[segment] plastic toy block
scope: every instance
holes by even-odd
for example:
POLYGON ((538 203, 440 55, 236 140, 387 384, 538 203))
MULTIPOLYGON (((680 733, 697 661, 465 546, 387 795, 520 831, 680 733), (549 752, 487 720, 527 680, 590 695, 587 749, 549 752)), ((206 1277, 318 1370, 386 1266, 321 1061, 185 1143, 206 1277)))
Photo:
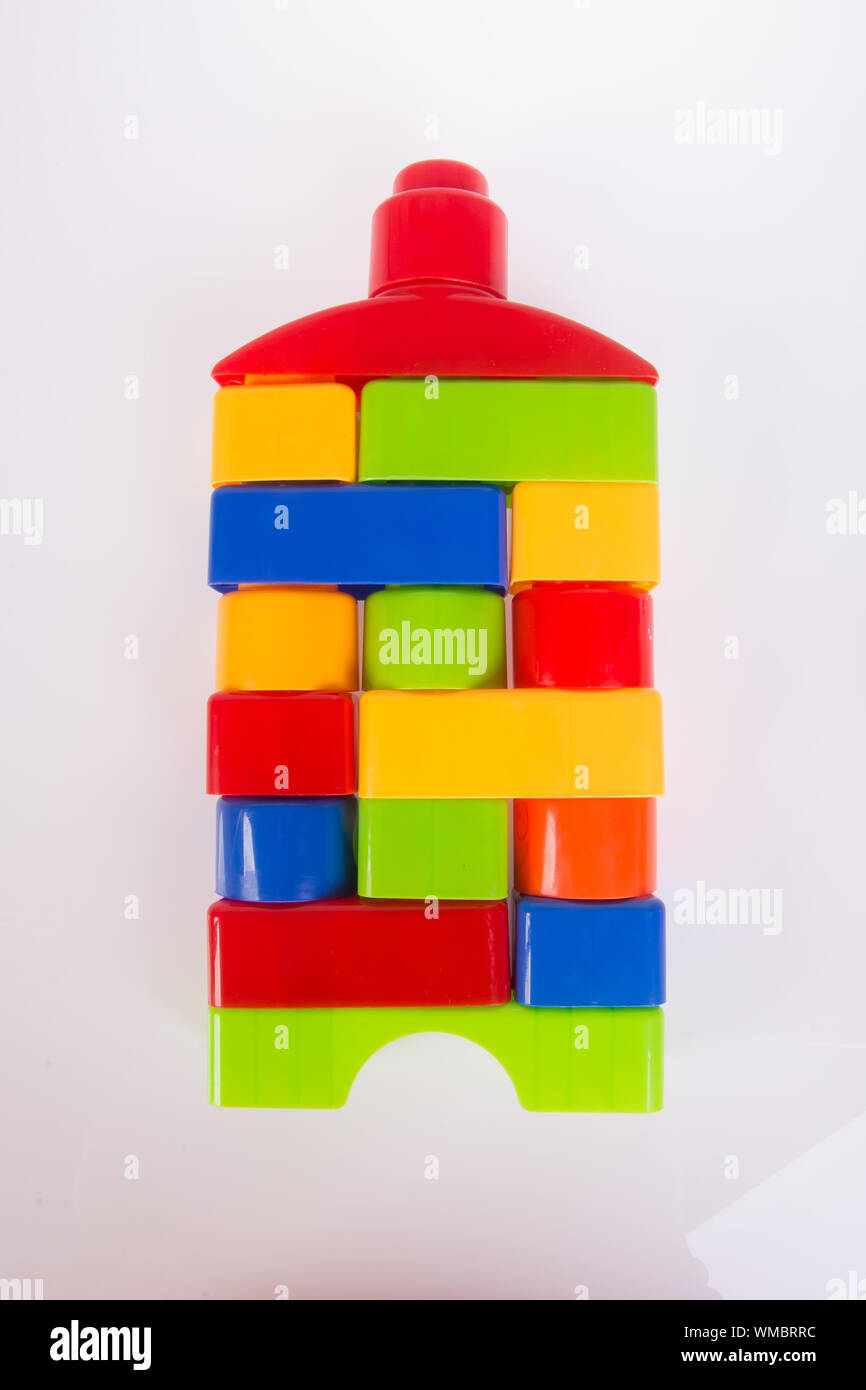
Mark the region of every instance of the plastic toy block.
POLYGON ((583 482, 579 483, 525 483, 516 485, 513 495, 511 585, 513 590, 530 583, 573 581, 596 583, 621 583, 646 590, 659 582, 660 568, 658 486, 650 483, 583 482))
POLYGON ((607 900, 644 897, 654 892, 657 884, 656 801, 652 798, 585 798, 514 800, 514 887, 522 894, 550 898, 607 900))
POLYGON ((652 920, 628 917, 625 892, 655 885, 655 798, 663 789, 660 698, 652 688, 651 602, 659 569, 655 368, 629 350, 580 324, 506 298, 506 221, 477 169, 431 159, 404 169, 374 216, 368 298, 296 320, 248 344, 217 364, 208 583, 219 592, 217 692, 209 704, 208 787, 218 794, 218 893, 209 915, 211 1103, 223 1106, 334 1108, 345 1104, 358 1071, 381 1048, 407 1034, 453 1034, 489 1051, 505 1069, 524 1108, 545 1112, 649 1113, 663 1106, 663 1018, 660 1008, 601 1001, 639 997, 652 920), (508 934, 508 802, 515 804, 516 879, 524 892, 539 884, 522 908, 518 990, 527 1007, 512 1000, 508 934), (366 600, 356 801, 351 697, 358 686, 358 599, 366 600), (509 690, 504 599, 515 594, 514 685, 509 690), (505 512, 513 486, 513 562, 508 574, 505 512), (562 1002, 562 991, 582 992, 585 1008, 562 1002))
POLYGON ((512 690, 432 693, 379 691, 363 693, 360 701, 359 792, 361 797, 416 798, 643 797, 662 793, 661 697, 652 689, 603 691, 512 690))
POLYGON ((512 606, 514 669, 514 687, 581 688, 607 689, 653 686, 652 595, 636 590, 557 584, 533 586, 516 594, 512 606))
POLYGON ((360 800, 358 811, 358 892, 364 898, 451 899, 497 900, 508 897, 508 803, 503 800, 360 800))
POLYGON ((340 796, 356 792, 354 702, 349 694, 330 693, 258 692, 225 692, 212 695, 208 703, 207 762, 207 793, 229 796, 340 796))
POLYGON ((529 1009, 508 1002, 497 1007, 461 1008, 267 1009, 211 1009, 210 1100, 215 1105, 284 1108, 336 1108, 345 1104, 354 1079, 364 1063, 386 1044, 408 1034, 446 1033, 463 1037, 489 1051, 509 1075, 521 1105, 530 1111, 650 1113, 661 1109, 663 1080, 663 1016, 659 1009, 529 1009))
POLYGON ((357 803, 353 797, 281 798, 221 798, 217 803, 217 846, 216 893, 237 901, 266 903, 303 902, 340 897, 353 893, 356 881, 355 836, 357 803))
POLYGON ((217 654, 216 685, 218 690, 245 691, 355 691, 358 687, 358 630, 356 600, 350 595, 329 590, 270 586, 245 588, 221 597, 217 606, 217 654))
POLYGON ((423 902, 368 902, 352 899, 274 907, 228 902, 214 903, 209 912, 210 1003, 242 1008, 312 1008, 376 1006, 490 1006, 509 1001, 511 990, 507 904, 439 902, 437 917, 432 919, 423 902))
POLYGON ((325 376, 357 384, 376 377, 428 375, 489 378, 584 377, 657 382, 657 372, 650 364, 608 338, 559 315, 506 300, 506 218, 489 198, 486 180, 475 168, 454 161, 432 160, 408 166, 396 178, 393 193, 374 214, 369 299, 332 308, 301 318, 261 337, 222 360, 212 374, 220 384, 260 378, 325 376))
POLYGON ((357 476, 356 449, 356 397, 349 386, 333 383, 313 384, 223 387, 214 399, 212 482, 217 485, 272 481, 329 481, 354 482, 357 476))
POLYGON ((209 583, 219 591, 241 584, 339 585, 359 590, 381 585, 468 585, 506 588, 505 496, 493 487, 313 485, 273 487, 255 485, 217 488, 212 492, 209 583))
POLYGON ((515 970, 515 998, 519 1004, 545 1008, 602 1007, 653 1007, 665 1002, 665 916, 663 903, 652 896, 618 902, 586 902, 544 898, 522 898, 517 903, 515 970))
POLYGON ((508 488, 524 480, 599 480, 654 483, 657 479, 656 394, 651 386, 637 382, 560 381, 416 380, 371 381, 362 389, 359 476, 362 482, 389 481, 491 482, 508 488))
POLYGON ((365 603, 362 681, 364 688, 409 689, 447 689, 504 688, 507 684, 505 602, 498 594, 476 589, 443 587, 382 589, 372 594, 365 603))

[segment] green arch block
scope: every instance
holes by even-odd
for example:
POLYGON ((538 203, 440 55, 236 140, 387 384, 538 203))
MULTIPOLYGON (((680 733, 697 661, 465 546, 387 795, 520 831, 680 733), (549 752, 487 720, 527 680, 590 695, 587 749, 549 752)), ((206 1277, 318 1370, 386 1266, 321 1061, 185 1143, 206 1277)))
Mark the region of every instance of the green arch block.
POLYGON ((499 1006, 455 1008, 286 1009, 210 1009, 210 1101, 220 1106, 282 1108, 336 1108, 344 1105, 356 1075, 368 1058, 390 1041, 412 1033, 447 1033, 466 1038, 492 1053, 508 1074, 524 1109, 551 1112, 653 1112, 662 1107, 663 1021, 661 1009, 533 1009, 512 1003, 499 1006))
POLYGON ((490 482, 510 489, 517 481, 572 481, 657 482, 656 392, 650 385, 634 382, 583 380, 540 380, 516 381, 441 379, 431 384, 423 379, 395 379, 370 382, 362 390, 358 481, 490 482))

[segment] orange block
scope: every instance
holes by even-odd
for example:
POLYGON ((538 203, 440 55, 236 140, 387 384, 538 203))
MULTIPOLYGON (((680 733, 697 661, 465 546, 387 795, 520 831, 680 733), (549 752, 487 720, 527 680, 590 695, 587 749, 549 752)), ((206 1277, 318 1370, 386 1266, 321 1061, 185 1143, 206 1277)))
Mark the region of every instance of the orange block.
POLYGON ((576 899, 617 899, 652 895, 657 885, 656 848, 656 799, 626 797, 514 800, 514 845, 515 889, 524 895, 576 899))
POLYGON ((326 588, 265 585, 243 587, 220 596, 217 611, 216 691, 355 691, 358 687, 357 603, 353 596, 326 588))
POLYGON ((512 593, 536 582, 616 583, 649 590, 660 581, 659 528, 659 490, 656 483, 589 481, 583 482, 521 482, 514 488, 511 573, 512 593))
POLYGON ((357 476, 356 423, 357 402, 353 390, 341 383, 282 384, 225 386, 214 397, 212 479, 214 486, 254 482, 323 481, 354 482, 357 476))

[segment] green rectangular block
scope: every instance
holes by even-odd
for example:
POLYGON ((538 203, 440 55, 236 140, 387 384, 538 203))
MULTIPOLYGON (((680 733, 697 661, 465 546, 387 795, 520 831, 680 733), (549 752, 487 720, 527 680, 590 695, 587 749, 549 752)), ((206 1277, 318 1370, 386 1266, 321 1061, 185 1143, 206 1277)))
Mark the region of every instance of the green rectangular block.
POLYGON ((358 894, 365 898, 502 900, 508 897, 508 801, 479 799, 361 799, 358 804, 358 894))
POLYGON ((521 1105, 527 1110, 553 1112, 647 1113, 661 1110, 663 1095, 663 1017, 660 1009, 528 1009, 512 1003, 498 1006, 454 1008, 210 1009, 210 1101, 219 1106, 279 1108, 338 1108, 346 1102, 355 1076, 368 1058, 391 1041, 410 1034, 441 1033, 461 1036, 490 1052, 509 1075, 521 1105))
POLYGON ((360 482, 395 481, 490 482, 508 488, 521 481, 572 481, 657 482, 656 390, 638 382, 550 380, 510 381, 427 378, 373 381, 362 390, 359 471, 360 482))

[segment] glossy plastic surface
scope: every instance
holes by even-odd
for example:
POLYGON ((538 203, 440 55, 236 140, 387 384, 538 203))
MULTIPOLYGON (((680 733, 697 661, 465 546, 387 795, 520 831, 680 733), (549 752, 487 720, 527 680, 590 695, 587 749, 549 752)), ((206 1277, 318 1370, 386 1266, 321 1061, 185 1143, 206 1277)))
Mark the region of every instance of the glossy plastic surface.
POLYGON ((501 298, 505 291, 505 218, 486 197, 487 183, 478 171, 452 161, 432 160, 411 166, 396 177, 395 194, 374 215, 370 285, 375 297, 314 313, 262 336, 222 360, 212 373, 219 384, 271 377, 316 377, 348 381, 357 386, 368 379, 393 376, 512 377, 593 377, 656 382, 658 374, 650 364, 608 338, 563 317, 501 298))
POLYGON ((553 584, 534 586, 515 595, 512 606, 514 670, 514 687, 589 688, 602 689, 648 687, 653 685, 653 635, 651 595, 645 592, 592 586, 553 584))
POLYGON ((208 701, 207 766, 207 793, 246 797, 275 796, 342 796, 356 791, 354 705, 349 694, 276 692, 225 692, 212 695, 208 701))
POLYGON ((219 591, 240 584, 338 585, 358 589, 387 584, 506 586, 506 511, 504 494, 492 487, 314 485, 303 487, 219 487, 212 492, 209 583, 219 591))
POLYGON ((527 482, 516 485, 513 495, 511 582, 513 591, 526 584, 549 581, 560 582, 621 583, 648 590, 658 583, 660 575, 659 517, 658 486, 648 483, 585 482, 581 483, 527 482))
MULTIPOLYGON (((480 469, 506 467, 505 474, 478 472, 479 479, 521 480, 520 467, 610 467, 606 480, 625 469, 651 469, 645 422, 654 411, 655 369, 620 345, 560 316, 505 300, 505 221, 477 170, 440 159, 408 167, 375 217, 369 299, 310 315, 262 337, 218 364, 217 382, 249 391, 348 385, 356 392, 378 378, 410 377, 434 395, 462 378, 551 386, 596 380, 620 402, 600 396, 584 426, 582 466, 546 413, 522 463, 512 435, 525 423, 521 415, 505 431, 497 416, 476 433, 480 469), (636 383, 644 422, 624 445, 629 383, 636 383)), ((523 1008, 506 1002, 486 1007, 227 1007, 211 1009, 211 1097, 215 1104, 318 1107, 344 1104, 356 1072, 376 1049, 408 1032, 451 1032, 490 1049, 511 1075, 522 1104, 536 1110, 646 1112, 662 1107, 662 1019, 659 1009, 523 1008)), ((388 807, 441 806, 460 796, 464 816, 494 796, 592 798, 661 786, 660 714, 654 691, 630 690, 377 692, 366 697, 370 785, 385 784, 388 807), (413 708, 375 703, 388 699, 417 702, 413 708), (496 703, 450 705, 489 698, 496 703)), ((489 565, 483 525, 430 527, 430 516, 362 517, 354 511, 336 535, 312 494, 328 492, 339 516, 353 508, 356 488, 329 459, 328 423, 291 447, 276 423, 256 418, 219 466, 214 507, 226 524, 215 528, 212 583, 224 591, 249 582, 341 586, 360 596, 390 583, 503 589, 505 581, 504 510, 489 565), (310 482, 289 505, 283 487, 269 518, 260 511, 264 482, 310 482), (316 469, 336 472, 335 487, 316 487, 316 469), (356 564, 373 550, 377 564, 356 564)), ((358 902, 338 911, 338 945, 324 952, 320 932, 283 928, 311 908, 223 902, 211 956, 221 1000, 235 987, 260 1001, 279 984, 316 991, 319 966, 350 993, 368 980, 374 988, 403 987, 425 955, 406 966, 404 953, 414 945, 406 930, 393 938, 393 952, 372 952, 357 931, 358 902), (310 953, 297 963, 305 939, 310 953)), ((253 587, 220 600, 220 686, 247 691, 346 690, 357 686, 357 650, 346 632, 357 611, 276 598, 272 605, 253 587)), ((234 820, 242 847, 237 876, 258 891, 260 862, 271 879, 284 881, 305 837, 271 833, 267 812, 255 821, 234 820)), ((394 461, 392 430, 384 466, 454 469, 441 475, 459 484, 463 460, 446 461, 406 438, 415 459, 394 461)), ((308 884, 321 889, 333 834, 320 828, 310 839, 308 884)), ((405 869, 418 841, 409 837, 393 858, 393 871, 405 869)), ((292 806, 289 796, 244 797, 245 805, 292 806)), ((446 420, 455 452, 467 452, 460 426, 446 420)), ((244 396, 237 409, 257 415, 253 398, 244 396)), ((264 402, 266 411, 283 409, 275 395, 264 402)), ((418 914, 421 902, 392 904, 418 914)), ((397 487, 372 487, 395 500, 397 487)), ((276 596, 314 592, 281 587, 276 596)), ((347 598, 321 589, 322 600, 347 598)))
POLYGON ((344 1105, 355 1077, 365 1062, 385 1044, 411 1033, 445 1033, 465 1038, 490 1052, 509 1075, 521 1106, 533 1111, 646 1113, 661 1110, 663 1083, 663 1015, 660 1009, 530 1009, 511 1003, 489 1008, 247 1009, 211 1009, 210 1100, 215 1105, 281 1108, 336 1108, 344 1105))
POLYGON ((221 901, 209 910, 210 1003, 243 1008, 293 1007, 298 1008, 435 1005, 456 1006, 501 1004, 511 998, 508 915, 506 903, 439 902, 435 918, 423 902, 371 902, 351 898, 278 907, 221 901))
POLYGON ((507 222, 500 208, 489 199, 486 180, 476 169, 451 161, 423 161, 407 167, 396 177, 393 195, 377 208, 373 216, 369 296, 411 285, 436 283, 460 284, 504 297, 507 289, 507 222))
POLYGON ((657 481, 656 393, 650 386, 634 382, 441 380, 432 385, 424 379, 372 381, 362 391, 359 472, 360 481, 457 481, 490 482, 509 487, 523 480, 560 480, 657 481))
POLYGON ((587 902, 525 897, 518 900, 516 920, 515 997, 519 1004, 541 1007, 649 1007, 663 1004, 665 997, 665 916, 663 903, 652 896, 618 902, 587 902))
POLYGON ((656 801, 650 797, 637 797, 589 798, 514 800, 514 886, 521 894, 566 899, 620 899, 645 896, 654 892, 657 885, 656 801))
POLYGON ((655 367, 599 332, 548 311, 457 287, 419 286, 319 311, 266 334, 218 362, 212 375, 221 384, 299 377, 334 379, 360 388, 366 381, 390 377, 585 378, 633 380, 655 385, 659 377, 655 367))
POLYGON ((217 803, 217 847, 216 892, 221 896, 245 902, 302 902, 345 896, 354 893, 356 881, 355 839, 356 803, 354 797, 285 798, 221 798, 217 803))
POLYGON ((358 806, 358 893, 365 898, 397 898, 500 899, 508 896, 508 803, 503 800, 419 800, 360 799, 358 806))
POLYGON ((501 688, 507 685, 505 602, 501 596, 483 590, 442 586, 438 588, 395 588, 379 590, 368 597, 364 610, 363 667, 362 684, 367 689, 454 689, 501 688))
POLYGON ((217 649, 216 684, 218 691, 355 691, 358 687, 358 629, 356 600, 348 594, 322 589, 261 585, 222 595, 217 605, 217 649))
POLYGON ((212 477, 213 485, 238 484, 263 481, 300 481, 309 480, 355 482, 357 474, 356 427, 356 400, 354 392, 346 386, 333 383, 234 387, 223 387, 214 398, 212 477))
POLYGON ((380 691, 363 693, 360 700, 359 791, 362 797, 418 798, 479 797, 494 798, 596 796, 655 796, 662 792, 661 701, 655 690, 579 691, 511 690, 433 693, 380 691))

